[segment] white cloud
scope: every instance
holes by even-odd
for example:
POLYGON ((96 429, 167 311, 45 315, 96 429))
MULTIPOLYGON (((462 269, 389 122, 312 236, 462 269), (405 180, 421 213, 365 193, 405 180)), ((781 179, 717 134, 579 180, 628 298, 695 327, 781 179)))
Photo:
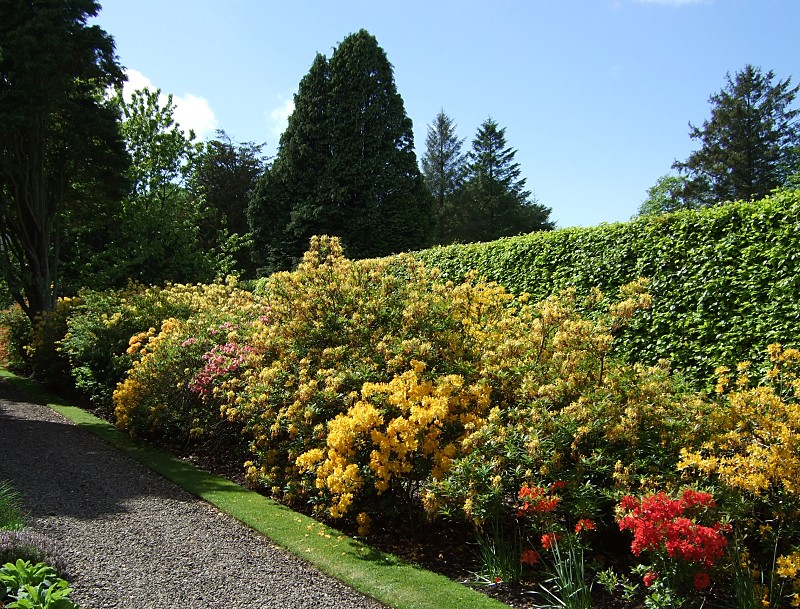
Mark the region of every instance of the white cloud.
POLYGON ((272 109, 268 114, 268 121, 270 134, 274 137, 276 142, 285 130, 288 124, 288 119, 295 109, 293 98, 284 100, 279 106, 272 109))
POLYGON ((199 140, 203 140, 214 133, 218 126, 218 122, 214 113, 206 99, 189 93, 182 96, 173 96, 173 101, 175 105, 174 119, 183 129, 193 129, 199 140))
MULTIPOLYGON (((193 130, 199 140, 203 140, 214 133, 218 125, 217 119, 207 100, 191 93, 180 95, 173 94, 174 114, 174 119, 184 131, 193 130)), ((128 79, 123 88, 123 96, 126 101, 130 101, 133 91, 146 88, 153 90, 157 88, 150 79, 137 70, 127 69, 126 74, 128 79)), ((163 106, 167 103, 168 95, 162 90, 158 103, 163 106)))

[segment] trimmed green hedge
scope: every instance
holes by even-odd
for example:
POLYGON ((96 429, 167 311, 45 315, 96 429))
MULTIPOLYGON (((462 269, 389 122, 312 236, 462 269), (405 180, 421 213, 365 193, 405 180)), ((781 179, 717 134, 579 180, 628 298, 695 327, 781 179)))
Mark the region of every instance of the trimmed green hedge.
POLYGON ((609 293, 640 276, 650 277, 654 308, 629 329, 623 337, 622 349, 630 358, 648 365, 665 358, 697 387, 709 387, 716 366, 733 366, 740 361, 762 361, 765 347, 773 341, 797 347, 800 328, 800 190, 780 191, 760 201, 730 203, 700 211, 689 211, 588 228, 573 228, 533 234, 486 243, 439 247, 416 253, 426 263, 440 268, 445 278, 458 281, 473 269, 487 279, 502 284, 515 293, 527 292, 538 300, 568 285, 585 294, 593 285, 609 293))

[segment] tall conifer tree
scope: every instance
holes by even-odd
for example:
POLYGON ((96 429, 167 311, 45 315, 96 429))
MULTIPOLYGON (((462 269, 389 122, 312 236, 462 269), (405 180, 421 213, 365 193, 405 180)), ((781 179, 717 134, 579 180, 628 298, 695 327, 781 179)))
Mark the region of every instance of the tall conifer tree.
POLYGON ((691 154, 685 162, 676 162, 673 166, 687 176, 686 195, 708 205, 730 200, 758 198, 767 195, 773 189, 785 184, 792 173, 797 171, 800 146, 800 124, 797 120, 800 110, 790 108, 800 86, 790 87, 790 79, 775 82, 774 72, 762 73, 760 68, 748 65, 732 77, 728 74, 725 88, 709 98, 712 105, 711 116, 700 128, 690 125, 690 137, 703 143, 701 148, 691 154))
POLYGON ((426 184, 434 198, 437 216, 437 241, 445 241, 453 197, 462 188, 466 173, 466 157, 461 151, 464 140, 457 137, 455 122, 442 109, 428 128, 426 142, 426 152, 422 160, 422 169, 426 184))
POLYGON ((531 199, 531 192, 525 189, 526 181, 521 175, 520 165, 515 160, 516 150, 506 145, 505 128, 500 128, 495 120, 488 118, 479 128, 467 158, 467 176, 465 186, 458 196, 457 207, 452 215, 454 223, 450 233, 452 238, 463 241, 487 241, 507 236, 554 228, 549 218, 551 210, 531 199))
POLYGON ((340 236, 349 256, 356 258, 378 256, 428 245, 433 230, 432 203, 416 161, 411 120, 406 116, 402 99, 396 90, 391 64, 373 36, 363 30, 344 39, 328 61, 320 54, 301 83, 287 130, 282 137, 276 160, 255 191, 251 200, 249 217, 266 270, 288 267, 305 248, 311 235, 323 233, 340 236))

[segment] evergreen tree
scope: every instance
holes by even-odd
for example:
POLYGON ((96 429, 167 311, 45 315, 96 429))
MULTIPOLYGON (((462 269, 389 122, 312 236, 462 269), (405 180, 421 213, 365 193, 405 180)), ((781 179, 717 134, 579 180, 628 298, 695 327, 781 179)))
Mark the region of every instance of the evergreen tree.
POLYGON ((506 145, 505 128, 500 128, 494 120, 489 117, 479 128, 468 156, 466 184, 455 200, 457 206, 449 216, 454 219, 450 237, 464 241, 486 241, 508 236, 540 230, 553 229, 553 224, 549 219, 550 209, 531 199, 531 192, 525 189, 526 181, 521 175, 520 164, 515 162, 516 150, 506 145))
POLYGON ((454 195, 462 188, 466 173, 466 157, 461 151, 464 140, 457 137, 455 123, 441 110, 428 128, 426 142, 426 152, 422 160, 422 170, 426 185, 434 198, 437 217, 437 240, 441 242, 445 240, 447 220, 454 195))
POLYGON ((277 157, 255 191, 250 204, 249 218, 256 240, 257 255, 265 270, 287 268, 306 247, 312 234, 329 234, 341 237, 349 256, 356 258, 378 256, 428 245, 433 228, 432 203, 416 161, 411 120, 406 116, 401 96, 396 91, 391 64, 373 36, 363 30, 342 40, 329 61, 319 54, 295 96, 295 108, 281 141, 277 157))
POLYGON ((727 83, 724 89, 709 98, 712 105, 711 116, 700 129, 690 124, 690 137, 702 142, 702 147, 691 154, 685 162, 675 162, 673 166, 687 176, 687 195, 709 205, 728 200, 760 198, 785 183, 798 164, 798 145, 800 141, 800 126, 796 120, 800 110, 790 108, 800 86, 790 87, 790 79, 773 83, 775 77, 772 71, 763 74, 759 68, 748 65, 733 77, 726 75, 727 83))
POLYGON ((328 170, 331 159, 331 130, 328 107, 330 76, 328 61, 323 55, 317 54, 308 73, 300 82, 298 92, 294 97, 294 110, 280 139, 278 151, 273 163, 265 171, 251 194, 248 209, 248 220, 253 236, 253 258, 263 274, 290 268, 302 254, 313 235, 326 232, 337 233, 331 222, 333 211, 329 197, 328 170))

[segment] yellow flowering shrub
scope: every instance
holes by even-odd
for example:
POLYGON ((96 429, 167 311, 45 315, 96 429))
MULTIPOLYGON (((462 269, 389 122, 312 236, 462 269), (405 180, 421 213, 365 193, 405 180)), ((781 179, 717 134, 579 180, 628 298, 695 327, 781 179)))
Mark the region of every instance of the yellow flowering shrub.
MULTIPOLYGON (((306 498, 336 518, 383 495, 409 498, 424 481, 444 475, 465 434, 481 426, 491 400, 507 400, 509 373, 492 358, 492 346, 512 331, 519 341, 524 329, 512 313, 521 306, 501 287, 472 280, 459 285, 439 281, 438 272, 407 256, 353 262, 345 258, 336 239, 316 238, 296 272, 274 274, 265 287, 268 310, 257 325, 251 341, 253 353, 247 372, 226 387, 229 398, 222 411, 232 420, 242 421, 251 439, 255 457, 249 477, 291 500, 306 498)), ((504 348, 512 354, 517 348, 511 341, 504 348)))
POLYGON ((625 363, 613 353, 615 336, 637 312, 650 305, 646 281, 641 280, 623 287, 616 301, 595 290, 583 301, 570 289, 533 305, 525 304, 515 311, 514 319, 522 325, 518 331, 512 322, 486 352, 486 366, 504 380, 507 387, 502 400, 493 395, 491 410, 484 425, 464 437, 450 471, 442 481, 433 484, 426 498, 432 509, 458 510, 478 525, 502 517, 523 485, 547 487, 553 483, 561 489, 562 509, 588 517, 600 517, 612 499, 629 492, 655 489, 677 478, 674 467, 684 443, 691 440, 692 421, 706 408, 701 400, 679 391, 666 363, 651 367, 625 363))
POLYGON ((67 332, 67 321, 74 307, 80 303, 80 299, 67 297, 61 297, 56 302, 54 310, 41 312, 37 317, 32 327, 31 344, 25 347, 32 371, 34 376, 56 386, 64 385, 69 383, 69 362, 60 349, 59 342, 67 332))
POLYGON ((168 287, 164 297, 182 302, 193 309, 194 313, 186 319, 168 318, 158 328, 152 327, 129 337, 127 353, 133 358, 132 367, 113 393, 114 412, 118 426, 135 436, 148 438, 176 446, 185 446, 187 442, 212 444, 241 444, 238 427, 222 419, 214 391, 216 379, 213 375, 220 363, 215 350, 222 350, 226 354, 224 347, 246 342, 254 320, 264 308, 252 293, 239 289, 233 281, 223 284, 168 287))
POLYGON ((800 499, 800 380, 800 350, 786 349, 779 344, 772 344, 767 348, 772 366, 761 385, 752 386, 748 363, 739 364, 734 380, 730 378, 730 370, 723 368, 718 369, 717 391, 720 398, 717 405, 704 422, 708 437, 698 449, 684 449, 680 468, 714 476, 727 486, 756 495, 778 491, 800 499))

